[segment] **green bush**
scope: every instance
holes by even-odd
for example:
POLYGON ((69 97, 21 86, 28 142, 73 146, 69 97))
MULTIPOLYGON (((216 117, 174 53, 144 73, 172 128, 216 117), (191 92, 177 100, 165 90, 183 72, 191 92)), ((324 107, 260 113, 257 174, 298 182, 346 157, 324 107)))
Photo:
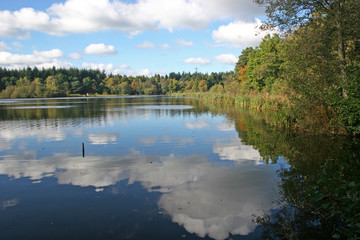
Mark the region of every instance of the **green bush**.
POLYGON ((345 94, 346 92, 347 97, 344 97, 340 103, 340 107, 342 115, 342 120, 345 126, 351 132, 358 134, 360 133, 360 63, 347 67, 347 84, 344 88, 345 94))

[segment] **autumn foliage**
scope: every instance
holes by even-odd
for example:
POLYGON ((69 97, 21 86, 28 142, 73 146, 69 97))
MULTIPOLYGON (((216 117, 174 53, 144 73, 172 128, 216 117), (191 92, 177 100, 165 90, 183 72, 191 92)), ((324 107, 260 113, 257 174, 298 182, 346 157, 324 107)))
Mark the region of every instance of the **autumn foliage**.
POLYGON ((246 66, 242 67, 241 66, 238 72, 239 75, 238 80, 241 82, 245 82, 246 80, 246 73, 248 68, 247 64, 246 66))

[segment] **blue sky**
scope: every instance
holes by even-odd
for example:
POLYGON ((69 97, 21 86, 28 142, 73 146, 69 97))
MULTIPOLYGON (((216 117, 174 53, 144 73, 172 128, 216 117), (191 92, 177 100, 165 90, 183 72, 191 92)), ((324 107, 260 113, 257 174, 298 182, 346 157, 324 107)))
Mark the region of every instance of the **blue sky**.
POLYGON ((65 67, 90 68, 104 70, 108 73, 132 75, 140 75, 167 74, 171 72, 193 72, 197 70, 204 73, 232 71, 239 55, 245 47, 258 45, 265 34, 256 28, 265 17, 264 9, 255 5, 252 0, 40 0, 0 0, 0 66, 6 68, 41 67, 65 67))

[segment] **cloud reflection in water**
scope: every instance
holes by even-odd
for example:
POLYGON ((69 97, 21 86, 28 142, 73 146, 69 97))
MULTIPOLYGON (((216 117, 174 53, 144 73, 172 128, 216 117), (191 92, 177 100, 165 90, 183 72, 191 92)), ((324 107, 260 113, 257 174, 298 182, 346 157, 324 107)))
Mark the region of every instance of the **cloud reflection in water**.
MULTIPOLYGON (((55 154, 54 156, 37 159, 35 151, 29 151, 19 155, 6 155, 0 162, 0 173, 15 178, 27 177, 34 181, 38 181, 45 177, 56 177, 59 184, 70 184, 84 187, 93 186, 95 191, 102 191, 104 187, 111 186, 122 180, 128 179, 129 184, 139 182, 149 191, 160 191, 162 195, 158 203, 159 207, 167 214, 171 216, 172 220, 182 226, 189 232, 203 237, 207 235, 215 239, 226 239, 230 234, 237 234, 246 235, 253 231, 255 227, 251 220, 251 215, 270 208, 269 204, 272 199, 276 199, 277 193, 274 172, 270 166, 258 164, 254 157, 254 149, 245 147, 240 144, 239 151, 248 152, 241 155, 242 167, 228 168, 217 168, 203 155, 180 156, 172 154, 167 156, 151 155, 145 155, 133 149, 128 155, 112 157, 89 156, 85 158, 63 154, 55 154)), ((213 147, 216 154, 221 148, 223 153, 220 158, 240 162, 240 158, 235 159, 232 155, 226 155, 226 148, 233 149, 237 142, 226 144, 218 144, 213 147)))
POLYGON ((242 144, 239 138, 233 138, 227 143, 216 143, 213 147, 213 152, 219 155, 221 160, 229 160, 233 161, 238 164, 242 164, 245 162, 249 162, 256 165, 262 164, 261 157, 258 151, 256 150, 251 146, 242 144))
POLYGON ((1 121, 0 132, 0 140, 13 141, 19 139, 31 137, 35 137, 39 140, 50 141, 62 141, 66 139, 66 133, 59 127, 52 127, 57 125, 57 120, 38 120, 36 121, 17 121, 16 124, 12 121, 1 121))
POLYGON ((96 145, 101 145, 112 144, 116 143, 118 136, 118 134, 106 133, 101 133, 99 134, 91 134, 88 136, 88 140, 89 140, 91 144, 96 145))

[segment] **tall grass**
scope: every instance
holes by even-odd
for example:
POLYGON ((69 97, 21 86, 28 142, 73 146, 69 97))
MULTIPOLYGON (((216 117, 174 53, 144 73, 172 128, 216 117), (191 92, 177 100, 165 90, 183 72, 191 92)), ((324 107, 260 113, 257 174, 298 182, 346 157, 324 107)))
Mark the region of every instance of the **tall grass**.
POLYGON ((265 117, 268 124, 276 128, 290 129, 314 134, 343 135, 348 133, 341 123, 338 115, 338 111, 334 110, 331 106, 325 107, 321 105, 319 106, 311 102, 304 106, 298 103, 297 98, 302 97, 293 92, 287 85, 279 82, 274 84, 270 90, 265 90, 261 91, 255 90, 243 83, 234 82, 228 82, 223 85, 219 84, 214 86, 207 92, 189 92, 177 93, 177 95, 188 96, 195 97, 213 103, 219 103, 231 105, 235 107, 245 107, 252 110, 262 112, 265 117))
POLYGON ((291 103, 286 92, 289 90, 285 87, 276 93, 272 93, 265 91, 259 91, 248 88, 242 84, 234 82, 224 86, 219 84, 214 86, 207 92, 189 92, 177 93, 178 96, 188 96, 197 98, 214 103, 230 104, 236 107, 245 107, 257 111, 263 112, 266 117, 267 124, 277 128, 297 128, 297 127, 291 113, 291 103))

